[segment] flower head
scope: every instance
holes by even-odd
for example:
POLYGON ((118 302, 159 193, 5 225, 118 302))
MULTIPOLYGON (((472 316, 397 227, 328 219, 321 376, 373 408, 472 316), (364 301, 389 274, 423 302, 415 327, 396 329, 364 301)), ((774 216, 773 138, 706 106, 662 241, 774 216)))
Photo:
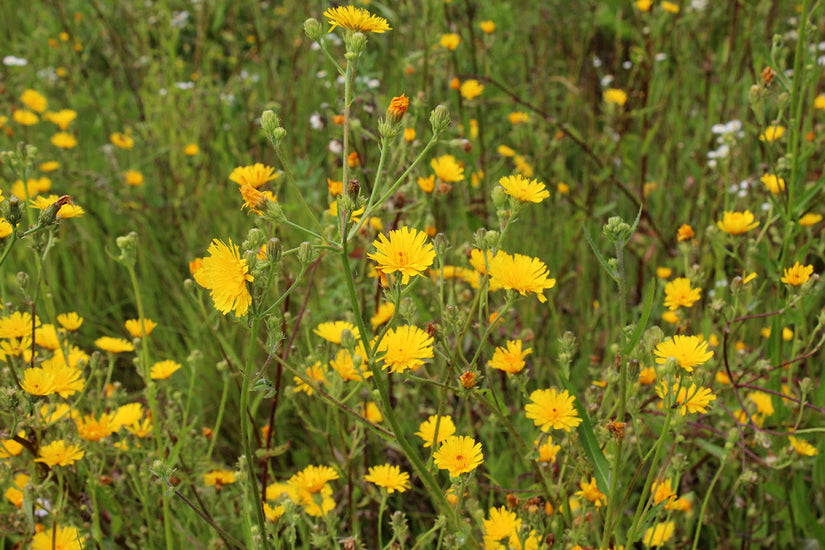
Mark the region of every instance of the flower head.
POLYGON ((55 146, 62 149, 71 149, 75 147, 78 142, 74 135, 66 132, 57 132, 50 138, 50 142, 55 146))
POLYGON ((82 550, 84 547, 83 538, 77 528, 56 526, 56 533, 54 527, 33 535, 31 550, 82 550))
MULTIPOLYGON (((320 362, 317 362, 306 368, 305 373, 306 377, 311 381, 315 382, 319 385, 326 382, 325 373, 326 375, 326 370, 322 367, 320 362)), ((297 376, 292 378, 296 384, 293 392, 303 392, 310 396, 314 394, 314 388, 297 376)))
POLYGON ((225 314, 233 310, 237 318, 246 314, 252 300, 251 295, 247 287, 247 282, 253 281, 254 277, 248 273, 249 269, 246 259, 240 259, 238 248, 230 239, 228 245, 219 239, 214 239, 207 250, 210 255, 204 258, 202 267, 193 274, 197 283, 210 290, 215 308, 225 314))
POLYGON ((785 180, 782 178, 774 174, 770 174, 766 173, 759 180, 764 183, 766 187, 772 195, 777 195, 785 190, 785 180))
POLYGON ((36 315, 33 323, 31 315, 27 312, 13 312, 10 315, 0 318, 0 338, 19 338, 31 335, 34 329, 40 325, 40 320, 36 315))
POLYGON ((112 353, 117 353, 133 351, 134 349, 132 343, 124 339, 104 336, 97 339, 94 341, 95 346, 104 351, 112 353))
MULTIPOLYGON (((693 384, 688 387, 677 384, 672 387, 674 392, 678 389, 675 401, 677 405, 681 405, 680 414, 685 417, 688 413, 695 413, 706 414, 711 402, 717 399, 709 388, 700 388, 693 384)), ((664 399, 668 392, 667 387, 662 383, 656 387, 656 391, 660 398, 664 399)))
POLYGON ((54 377, 53 373, 43 368, 36 367, 26 369, 23 374, 23 379, 20 386, 27 392, 32 395, 48 395, 55 393, 56 389, 54 377))
POLYGON ((133 338, 140 338, 145 334, 147 337, 158 324, 150 319, 130 319, 125 322, 125 327, 133 338))
POLYGON ((419 425, 419 431, 415 434, 423 440, 423 446, 428 447, 432 446, 435 436, 436 423, 438 425, 438 435, 436 443, 442 443, 454 434, 456 430, 453 420, 450 416, 441 416, 433 415, 419 425))
POLYGON ((496 26, 494 21, 490 20, 480 21, 479 25, 480 29, 486 34, 492 34, 495 30, 496 26))
POLYGON ((493 290, 502 288, 515 290, 524 297, 529 293, 534 293, 540 302, 545 303, 547 299, 542 292, 546 289, 553 288, 557 281, 547 277, 547 266, 539 259, 519 254, 511 256, 499 252, 489 264, 490 282, 490 288, 493 290))
POLYGON ((315 334, 328 341, 337 344, 341 344, 341 335, 344 330, 349 330, 355 338, 359 338, 359 330, 351 323, 344 321, 337 321, 333 322, 327 322, 319 324, 313 331, 315 334))
POLYGON ((251 165, 236 167, 230 174, 229 179, 240 186, 247 185, 255 189, 259 188, 269 181, 276 179, 278 175, 272 167, 259 163, 251 165))
POLYGON ((403 372, 410 369, 414 370, 424 364, 424 360, 433 357, 433 338, 423 330, 415 326, 408 325, 389 330, 377 347, 379 352, 385 352, 383 356, 384 368, 389 369, 393 372, 403 372))
POLYGON ((793 436, 789 436, 789 441, 792 447, 797 454, 804 456, 814 456, 818 454, 818 449, 805 440, 799 439, 793 436))
POLYGON ((794 286, 800 286, 809 280, 810 276, 813 272, 813 265, 802 266, 798 261, 790 268, 784 268, 784 275, 781 279, 781 282, 787 284, 794 286))
POLYGON ((339 478, 338 474, 333 468, 326 466, 318 466, 310 465, 294 475, 288 480, 287 484, 295 489, 300 493, 301 492, 312 494, 321 492, 328 482, 339 478))
POLYGON ((717 221, 717 225, 722 231, 731 235, 740 235, 758 226, 759 222, 754 220, 754 216, 750 211, 746 210, 745 212, 724 211, 722 220, 717 221))
POLYGON ((605 103, 621 106, 625 105, 628 98, 627 93, 620 89, 613 88, 609 88, 603 92, 603 99, 605 103))
POLYGON ((702 365, 710 359, 713 355, 713 351, 707 351, 707 343, 696 336, 677 335, 655 346, 656 364, 665 364, 670 356, 675 358, 679 366, 688 372, 692 372, 694 367, 702 365))
POLYGON ((468 79, 461 83, 459 90, 461 95, 467 100, 471 100, 481 95, 485 87, 479 83, 477 79, 468 79))
POLYGON ((497 542, 507 538, 508 544, 511 537, 515 536, 518 537, 518 533, 521 528, 522 520, 518 518, 515 513, 503 506, 499 508, 491 508, 489 511, 489 519, 483 520, 484 538, 486 547, 488 541, 497 542))
POLYGON ((665 287, 665 300, 664 304, 672 311, 676 310, 680 307, 691 307, 694 303, 700 299, 701 292, 701 288, 691 288, 691 283, 690 279, 684 278, 677 278, 667 283, 665 287))
POLYGON ((383 302, 378 307, 378 309, 375 314, 369 319, 373 329, 374 329, 390 320, 395 310, 395 305, 391 302, 383 302))
POLYGON ((46 112, 43 116, 43 118, 57 125, 60 130, 66 130, 71 122, 77 117, 77 112, 70 109, 63 109, 56 112, 46 112))
POLYGON ((360 365, 356 366, 352 355, 348 350, 344 349, 339 350, 335 357, 330 361, 329 365, 346 381, 351 381, 364 380, 373 376, 365 359, 366 354, 359 343, 357 355, 361 358, 360 365))
POLYGON ((418 276, 432 264, 436 254, 431 243, 426 243, 427 237, 425 233, 404 226, 398 230, 389 231, 389 240, 383 233, 372 243, 377 252, 368 254, 369 258, 375 260, 378 264, 378 270, 385 274, 389 274, 398 271, 402 276, 402 284, 407 284, 411 276, 418 276))
POLYGON ((528 202, 539 203, 550 196, 549 191, 546 190, 545 184, 534 179, 532 181, 520 175, 507 176, 500 179, 499 183, 507 194, 522 202, 528 202))
POLYGON ((323 16, 327 18, 328 22, 332 25, 328 32, 332 32, 335 28, 340 26, 345 29, 365 33, 369 32, 380 33, 391 30, 386 19, 369 13, 366 9, 355 7, 351 5, 343 7, 329 8, 324 12, 323 16))
POLYGON ((522 351, 522 342, 519 338, 518 340, 510 340, 506 342, 506 349, 503 347, 497 347, 492 358, 488 363, 490 367, 504 371, 511 374, 521 372, 525 365, 525 357, 533 351, 530 347, 522 351))
POLYGON ((236 482, 235 472, 227 470, 215 469, 203 474, 205 487, 215 486, 218 490, 224 485, 231 484, 236 482))
POLYGON ((409 99, 404 94, 393 98, 387 110, 387 117, 389 121, 396 124, 401 121, 409 106, 409 99))
POLYGON ((79 445, 67 445, 64 440, 57 440, 40 448, 39 457, 35 461, 47 464, 49 467, 70 465, 83 458, 85 453, 79 445))
POLYGON ((482 448, 481 443, 476 443, 472 437, 466 436, 451 436, 442 444, 438 451, 435 452, 433 456, 435 464, 439 469, 445 469, 449 471, 451 477, 457 477, 463 473, 467 473, 473 470, 483 462, 482 448))
POLYGON ((809 227, 817 224, 822 221, 823 217, 821 214, 811 213, 807 213, 799 219, 799 224, 804 227, 809 227))
POLYGON ((687 241, 691 239, 695 236, 695 232, 691 226, 687 224, 682 224, 677 231, 677 238, 678 242, 682 242, 687 241))
POLYGON ((121 426, 114 424, 115 413, 104 413, 98 420, 92 415, 87 415, 81 418, 76 418, 75 422, 77 426, 78 434, 84 440, 96 442, 106 437, 119 430, 121 426))
POLYGON ((785 127, 778 125, 773 125, 768 127, 761 133, 759 137, 760 141, 764 141, 769 143, 777 140, 782 137, 785 131, 785 127))
POLYGON ((453 155, 442 155, 442 156, 432 159, 430 164, 437 177, 444 182, 449 183, 456 183, 464 180, 464 168, 458 163, 453 155))
POLYGON ((459 35, 455 33, 446 33, 441 36, 439 40, 439 45, 444 48, 452 51, 456 50, 460 43, 461 39, 459 35))
POLYGON ((110 134, 110 139, 112 143, 119 148, 124 149, 132 149, 134 146, 134 141, 130 135, 118 132, 110 134))
POLYGON ((531 393, 530 398, 531 402, 525 406, 526 416, 534 421, 535 425, 545 432, 551 429, 560 429, 568 432, 579 425, 582 421, 574 405, 575 397, 569 394, 567 390, 560 392, 554 388, 550 389, 537 390, 531 393))
POLYGON ((43 113, 48 108, 48 100, 40 93, 31 89, 27 89, 20 95, 20 101, 26 105, 30 109, 39 113, 43 113))
POLYGON ((200 150, 199 146, 195 143, 188 143, 184 148, 184 154, 188 156, 195 156, 199 154, 200 150))
POLYGON ((659 522, 654 526, 647 529, 642 538, 642 542, 648 547, 664 545, 673 535, 675 528, 675 521, 659 522))
POLYGON ((79 316, 76 312, 68 312, 68 313, 57 314, 57 321, 65 330, 70 331, 75 331, 81 326, 83 322, 83 318, 79 316))
POLYGON ((582 497, 595 504, 596 508, 598 508, 607 503, 607 498, 598 488, 595 478, 591 478, 590 482, 587 482, 586 478, 582 479, 580 484, 581 490, 574 494, 582 497))
POLYGON ((182 365, 172 360, 165 360, 154 363, 150 370, 150 377, 155 380, 168 379, 173 373, 182 368, 182 365))
POLYGON ((249 185, 244 184, 240 186, 239 190, 244 201, 242 208, 248 208, 250 212, 253 212, 259 216, 263 214, 263 210, 269 202, 277 202, 277 198, 272 192, 267 190, 262 192, 249 185))
POLYGON ((386 489, 389 494, 397 491, 401 494, 410 488, 409 479, 409 474, 400 470, 399 466, 386 464, 369 468, 369 472, 363 479, 386 489))

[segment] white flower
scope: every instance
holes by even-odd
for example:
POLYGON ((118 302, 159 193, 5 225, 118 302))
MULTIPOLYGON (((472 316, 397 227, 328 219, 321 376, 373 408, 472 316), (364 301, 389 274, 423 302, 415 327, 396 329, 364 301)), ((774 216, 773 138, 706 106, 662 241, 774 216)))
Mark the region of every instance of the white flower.
POLYGON ((317 113, 313 113, 310 117, 310 123, 311 127, 315 130, 320 130, 324 128, 324 123, 321 116, 317 113))
POLYGON ((3 64, 7 66, 26 66, 28 62, 26 59, 15 57, 17 56, 10 55, 3 57, 3 64))

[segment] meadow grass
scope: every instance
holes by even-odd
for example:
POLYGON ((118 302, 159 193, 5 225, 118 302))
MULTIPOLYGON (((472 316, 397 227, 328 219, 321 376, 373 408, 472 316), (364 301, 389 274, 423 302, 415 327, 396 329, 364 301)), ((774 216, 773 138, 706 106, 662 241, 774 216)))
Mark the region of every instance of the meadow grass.
POLYGON ((0 22, 0 190, 0 266, 2 389, 0 396, 1 548, 65 548, 821 548, 825 543, 825 466, 821 451, 825 392, 820 382, 823 353, 823 150, 825 18, 820 2, 603 1, 362 3, 349 11, 319 2, 68 2, 8 6, 0 22))

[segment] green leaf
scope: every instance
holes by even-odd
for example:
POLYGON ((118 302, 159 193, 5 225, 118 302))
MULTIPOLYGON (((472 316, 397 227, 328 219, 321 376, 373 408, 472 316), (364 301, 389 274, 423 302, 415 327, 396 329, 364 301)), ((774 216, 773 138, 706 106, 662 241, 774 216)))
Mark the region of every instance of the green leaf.
POLYGON ((615 272, 609 265, 606 260, 599 251, 588 230, 586 226, 587 225, 583 225, 584 234, 588 242, 596 257, 602 266, 613 279, 617 282, 619 281, 618 276, 615 272))

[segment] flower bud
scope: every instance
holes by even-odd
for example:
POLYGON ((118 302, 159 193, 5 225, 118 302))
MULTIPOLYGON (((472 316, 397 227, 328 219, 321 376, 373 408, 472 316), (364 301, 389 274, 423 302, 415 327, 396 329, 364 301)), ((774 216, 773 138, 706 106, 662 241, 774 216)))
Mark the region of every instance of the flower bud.
POLYGON ((11 225, 16 227, 22 219, 22 212, 20 206, 20 202, 19 198, 15 195, 11 195, 9 199, 9 209, 8 220, 11 225))
POLYGON ((308 18, 304 23, 304 32, 310 39, 315 41, 320 42, 324 35, 322 24, 318 20, 314 18, 308 18))
POLYGON ((309 242, 303 241, 299 246, 297 255, 299 260, 302 264, 307 264, 314 260, 314 251, 312 246, 309 242))
POLYGON ((449 247, 449 242, 447 238, 444 234, 439 232, 433 239, 433 246, 437 256, 443 258, 446 252, 449 247))
POLYGON ((390 104, 386 112, 387 119, 391 124, 396 125, 400 123, 406 112, 409 106, 409 100, 403 93, 401 96, 395 97, 391 100, 390 104))
POLYGON ((134 266, 136 262, 138 238, 137 232, 130 232, 129 234, 117 238, 116 243, 120 251, 120 255, 117 260, 127 266, 134 266))
POLYGON ((270 238, 267 242, 265 251, 267 259, 270 263, 276 263, 280 261, 282 257, 282 246, 280 240, 277 238, 270 238))
POLYGON ((432 130, 435 135, 438 135, 448 128, 451 122, 451 119, 449 111, 444 105, 438 105, 432 111, 429 119, 431 124, 432 130))
POLYGON ((356 32, 352 33, 347 33, 344 38, 344 41, 347 49, 347 53, 352 53, 356 57, 360 55, 365 50, 367 42, 367 38, 366 35, 360 32, 356 32))

